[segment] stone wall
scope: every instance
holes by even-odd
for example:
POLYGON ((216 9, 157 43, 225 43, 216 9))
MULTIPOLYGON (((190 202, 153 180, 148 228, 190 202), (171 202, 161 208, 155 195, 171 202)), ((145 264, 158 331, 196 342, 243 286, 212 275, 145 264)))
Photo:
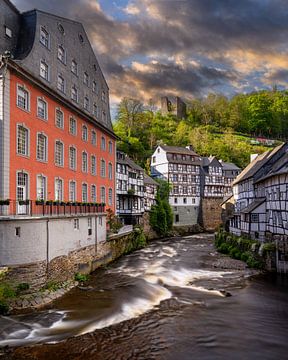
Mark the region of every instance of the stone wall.
POLYGON ((209 231, 215 231, 222 223, 222 211, 221 204, 224 200, 221 198, 203 198, 202 201, 201 205, 202 223, 204 230, 209 231))

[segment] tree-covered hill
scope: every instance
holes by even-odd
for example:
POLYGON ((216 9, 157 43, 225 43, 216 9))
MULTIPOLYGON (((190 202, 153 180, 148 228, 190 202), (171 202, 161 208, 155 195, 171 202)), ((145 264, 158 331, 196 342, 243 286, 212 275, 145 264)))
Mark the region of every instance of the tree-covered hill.
POLYGON ((149 165, 149 159, 158 143, 181 146, 192 145, 197 153, 204 157, 212 154, 225 161, 231 161, 243 168, 248 164, 251 153, 261 153, 269 149, 264 146, 255 146, 251 140, 259 135, 283 141, 288 138, 288 91, 262 91, 254 93, 237 95, 230 99, 218 94, 210 94, 204 99, 196 99, 187 104, 187 118, 180 120, 171 115, 163 116, 158 112, 153 111, 153 107, 145 107, 139 100, 124 98, 119 105, 116 121, 114 125, 115 132, 121 139, 118 144, 118 148, 124 151, 137 162, 148 169, 149 165))

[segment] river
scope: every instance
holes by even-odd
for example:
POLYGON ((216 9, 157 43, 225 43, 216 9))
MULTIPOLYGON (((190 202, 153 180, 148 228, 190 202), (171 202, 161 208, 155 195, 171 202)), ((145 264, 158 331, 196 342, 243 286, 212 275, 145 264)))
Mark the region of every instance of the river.
POLYGON ((0 359, 14 360, 29 359, 41 360, 54 359, 149 360, 228 359, 279 360, 288 358, 288 280, 279 276, 258 275, 250 277, 254 273, 247 269, 237 270, 235 266, 223 270, 218 265, 226 261, 224 256, 216 253, 213 244, 213 236, 206 234, 155 241, 145 248, 122 258, 105 268, 97 270, 84 287, 76 288, 44 309, 27 314, 0 318, 0 359))

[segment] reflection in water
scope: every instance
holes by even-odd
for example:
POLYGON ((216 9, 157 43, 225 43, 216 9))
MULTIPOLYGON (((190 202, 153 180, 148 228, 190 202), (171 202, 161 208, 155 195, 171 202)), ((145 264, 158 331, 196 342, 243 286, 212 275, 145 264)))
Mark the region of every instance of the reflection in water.
MULTIPOLYGON (((244 278, 249 275, 249 271, 213 270, 213 262, 218 255, 214 253, 211 243, 211 236, 203 235, 170 240, 165 242, 156 242, 144 249, 122 258, 107 269, 96 271, 92 276, 86 291, 77 288, 53 304, 53 309, 45 310, 26 315, 0 318, 0 346, 8 345, 12 346, 36 343, 55 343, 73 336, 80 336, 49 347, 49 353, 53 359, 53 352, 61 352, 64 359, 67 354, 82 353, 80 359, 95 358, 91 356, 96 350, 100 359, 193 359, 253 358, 258 359, 274 359, 277 353, 279 359, 288 349, 285 338, 288 328, 287 283, 276 284, 268 279, 259 278, 247 283, 244 278), (231 292, 233 297, 225 298, 227 292, 231 292)), ((36 359, 46 359, 41 350, 35 347, 36 359)), ((23 359, 32 354, 30 349, 23 359)))

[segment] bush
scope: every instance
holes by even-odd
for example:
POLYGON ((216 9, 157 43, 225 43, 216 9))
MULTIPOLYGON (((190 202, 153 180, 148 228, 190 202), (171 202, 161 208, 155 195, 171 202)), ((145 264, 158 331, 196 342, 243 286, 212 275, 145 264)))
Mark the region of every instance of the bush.
POLYGON ((0 315, 5 315, 7 314, 9 310, 9 306, 8 305, 4 300, 0 300, 0 315))
POLYGON ((76 273, 74 276, 75 281, 81 282, 85 282, 89 280, 89 275, 86 274, 76 273))
POLYGON ((59 290, 61 287, 61 283, 59 282, 52 281, 48 282, 44 287, 43 290, 48 290, 53 292, 59 290))

